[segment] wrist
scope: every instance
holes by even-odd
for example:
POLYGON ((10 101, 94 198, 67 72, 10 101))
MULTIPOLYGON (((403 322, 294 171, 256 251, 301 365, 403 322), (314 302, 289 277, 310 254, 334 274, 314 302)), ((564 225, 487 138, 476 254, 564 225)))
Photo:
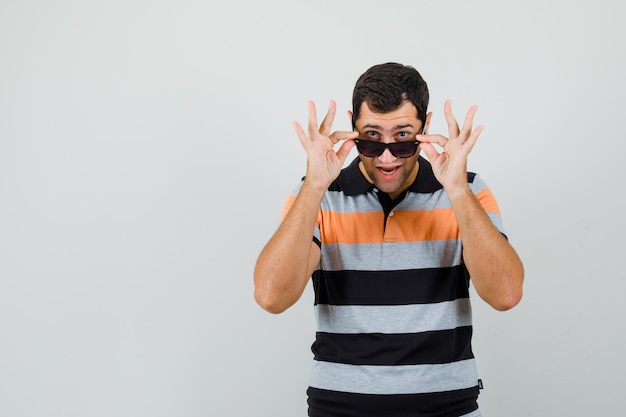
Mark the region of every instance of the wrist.
POLYGON ((456 200, 461 198, 465 198, 473 196, 473 194, 468 184, 466 183, 461 185, 453 187, 445 188, 447 194, 451 201, 456 200))
POLYGON ((315 183, 316 182, 312 180, 308 177, 305 177, 303 184, 301 188, 301 192, 311 196, 312 197, 316 197, 321 200, 328 188, 328 185, 324 185, 315 183))

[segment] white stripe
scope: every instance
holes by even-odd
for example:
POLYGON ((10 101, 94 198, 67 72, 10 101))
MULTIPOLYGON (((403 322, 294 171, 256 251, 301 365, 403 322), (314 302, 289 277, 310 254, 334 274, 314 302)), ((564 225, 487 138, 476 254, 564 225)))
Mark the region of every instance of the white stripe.
POLYGON ((338 306, 322 304, 315 306, 315 311, 318 327, 318 331, 332 333, 352 334, 363 333, 384 333, 388 334, 401 333, 415 333, 440 330, 448 330, 463 326, 472 326, 472 320, 470 300, 467 298, 451 301, 429 304, 390 306, 366 306, 356 305, 338 306))
POLYGON ((345 392, 382 395, 395 394, 410 394, 449 391, 470 388, 476 386, 478 382, 476 366, 473 359, 440 365, 371 366, 361 366, 333 363, 314 360, 311 372, 311 386, 315 388, 345 392))

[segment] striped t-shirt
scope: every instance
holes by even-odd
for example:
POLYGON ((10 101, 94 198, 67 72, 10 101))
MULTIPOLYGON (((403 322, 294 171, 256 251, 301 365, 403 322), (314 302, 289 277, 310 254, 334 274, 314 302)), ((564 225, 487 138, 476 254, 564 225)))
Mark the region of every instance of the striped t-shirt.
MULTIPOLYGON (((468 273, 463 263, 461 236, 448 196, 435 177, 428 161, 420 156, 418 176, 401 201, 392 207, 381 203, 383 194, 367 181, 358 168, 358 158, 345 168, 328 189, 321 203, 313 238, 321 247, 321 260, 312 277, 315 295, 316 339, 312 346, 314 356, 308 393, 310 417, 367 416, 403 417, 414 416, 427 417, 480 416, 477 403, 479 381, 471 345, 472 325, 468 273)), ((493 195, 478 175, 468 173, 468 183, 496 227, 503 233, 498 207, 493 195)), ((285 205, 285 213, 295 198, 299 187, 285 205)))

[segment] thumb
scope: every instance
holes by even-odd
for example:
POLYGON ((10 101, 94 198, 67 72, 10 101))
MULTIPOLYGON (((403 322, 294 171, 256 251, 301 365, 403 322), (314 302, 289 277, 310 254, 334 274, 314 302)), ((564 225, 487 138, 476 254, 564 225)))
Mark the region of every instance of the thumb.
POLYGON ((349 139, 345 141, 344 141, 340 147, 337 152, 337 156, 338 158, 341 162, 343 164, 347 158, 347 157, 352 149, 356 144, 353 139, 349 139))
POLYGON ((419 147, 423 150, 427 157, 430 162, 434 161, 439 155, 439 154, 435 148, 431 143, 425 142, 421 142, 419 147))

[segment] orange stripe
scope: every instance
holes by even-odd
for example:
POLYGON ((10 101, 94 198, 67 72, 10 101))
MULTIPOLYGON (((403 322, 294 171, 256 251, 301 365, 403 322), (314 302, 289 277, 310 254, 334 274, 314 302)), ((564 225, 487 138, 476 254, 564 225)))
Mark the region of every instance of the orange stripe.
POLYGON ((388 218, 386 230, 383 228, 383 212, 351 213, 342 214, 324 211, 322 217, 325 221, 321 224, 322 242, 326 244, 366 244, 386 242, 411 242, 427 240, 457 239, 459 236, 457 223, 452 208, 444 209, 400 211, 394 211, 392 216, 388 218))
POLYGON ((383 232, 383 222, 384 216, 382 212, 372 212, 338 213, 330 211, 322 211, 318 219, 318 224, 321 218, 320 226, 321 232, 321 241, 325 244, 343 243, 350 244, 360 243, 367 244, 381 241, 383 232))
MULTIPOLYGON (((443 209, 422 210, 394 211, 394 215, 388 218, 386 230, 383 224, 383 212, 374 212, 338 213, 331 211, 320 211, 317 218, 317 222, 321 229, 322 241, 326 244, 366 244, 386 242, 411 242, 429 240, 457 239, 459 236, 457 223, 452 208, 441 208, 443 209)), ((485 189, 475 194, 480 203, 488 213, 500 214, 498 205, 490 189, 485 189)), ((290 195, 284 204, 280 219, 283 220, 296 199, 296 195, 290 195)))
POLYGON ((490 189, 487 188, 482 190, 476 194, 477 198, 486 212, 495 214, 500 215, 500 211, 496 201, 490 189))
POLYGON ((289 210, 295 201, 295 200, 297 196, 298 195, 292 194, 287 199, 283 207, 280 218, 280 222, 284 220, 289 210))

